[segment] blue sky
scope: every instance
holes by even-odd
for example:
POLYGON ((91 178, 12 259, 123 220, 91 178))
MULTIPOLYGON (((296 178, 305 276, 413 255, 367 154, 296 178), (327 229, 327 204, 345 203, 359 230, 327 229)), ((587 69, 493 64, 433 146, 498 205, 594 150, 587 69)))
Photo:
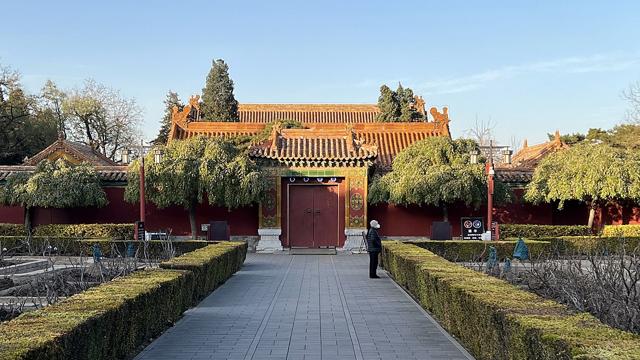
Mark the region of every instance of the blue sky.
POLYGON ((47 78, 68 89, 90 77, 120 90, 124 95, 135 98, 144 110, 144 134, 148 140, 156 134, 163 109, 162 101, 169 88, 178 92, 183 99, 200 92, 213 58, 222 58, 229 63, 239 102, 348 103, 376 103, 380 84, 385 83, 395 87, 398 81, 424 96, 428 106, 449 106, 453 137, 463 136, 477 119, 495 123, 495 135, 502 144, 528 139, 530 143, 544 141, 547 132, 584 131, 590 127, 609 128, 623 121, 627 104, 621 97, 621 91, 640 78, 640 2, 634 1, 481 1, 350 1, 192 1, 188 2, 148 1, 40 1, 4 1, 0 62, 20 71, 28 91, 37 92, 47 78))

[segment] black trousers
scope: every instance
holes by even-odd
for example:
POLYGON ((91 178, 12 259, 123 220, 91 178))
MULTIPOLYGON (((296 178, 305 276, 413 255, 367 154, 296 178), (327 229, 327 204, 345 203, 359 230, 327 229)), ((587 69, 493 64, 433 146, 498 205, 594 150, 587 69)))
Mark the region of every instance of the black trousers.
POLYGON ((378 261, 380 252, 378 251, 372 251, 370 252, 369 253, 370 262, 369 271, 369 277, 376 276, 376 273, 378 265, 378 261))

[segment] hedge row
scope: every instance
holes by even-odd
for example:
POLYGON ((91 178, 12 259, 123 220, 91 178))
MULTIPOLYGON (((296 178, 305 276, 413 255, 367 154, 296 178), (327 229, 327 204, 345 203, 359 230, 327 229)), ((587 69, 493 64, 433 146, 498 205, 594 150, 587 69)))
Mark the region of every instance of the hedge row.
POLYGON ((543 241, 550 242, 552 254, 564 256, 567 255, 587 255, 610 254, 618 254, 622 252, 631 252, 635 251, 640 255, 640 237, 598 237, 591 236, 587 237, 560 237, 538 238, 537 241, 543 241))
MULTIPOLYGON (((99 239, 81 239, 66 237, 59 237, 37 236, 31 237, 29 242, 25 236, 0 236, 0 249, 6 249, 3 253, 10 255, 17 255, 40 254, 51 252, 58 255, 77 256, 92 256, 93 252, 93 244, 99 244, 103 256, 109 257, 122 256, 126 256, 127 252, 127 248, 129 244, 134 244, 134 251, 138 251, 138 257, 143 257, 143 242, 134 241, 99 239)), ((180 241, 171 241, 176 256, 204 247, 213 243, 212 242, 197 240, 182 240, 180 241)), ((147 255, 151 258, 158 258, 165 254, 166 241, 156 240, 147 241, 147 255)))
POLYGON ((167 261, 160 264, 160 267, 164 269, 174 269, 191 271, 195 276, 195 281, 197 285, 194 291, 194 301, 198 301, 209 293, 228 278, 232 274, 237 271, 244 262, 247 250, 247 243, 222 242, 215 246, 208 246, 185 254, 167 261), (228 251, 233 250, 233 256, 220 256, 221 254, 230 252, 228 251))
POLYGON ((394 279, 411 293, 425 309, 431 312, 448 331, 454 335, 479 359, 618 359, 623 360, 640 359, 640 337, 605 325, 589 314, 572 312, 565 306, 519 289, 502 280, 454 264, 429 251, 410 244, 395 242, 383 242, 383 264, 394 279))
POLYGON ((0 236, 17 236, 26 235, 25 225, 21 224, 14 224, 0 223, 0 236))
MULTIPOLYGON (((134 224, 51 224, 47 225, 41 225, 34 228, 32 235, 37 236, 70 237, 95 238, 101 238, 119 240, 130 240, 134 239, 134 224)), ((23 224, 10 224, 0 223, 0 236, 23 236, 27 234, 23 224)))
POLYGON ((629 225, 605 225, 604 230, 603 228, 602 236, 611 237, 640 237, 640 224, 633 224, 629 225))
POLYGON ((500 224, 500 238, 537 238, 550 237, 573 236, 588 236, 592 235, 592 231, 588 226, 574 225, 545 225, 523 224, 500 224))
POLYGON ((32 235, 39 236, 74 237, 87 238, 100 238, 116 240, 134 240, 134 224, 50 224, 48 225, 41 225, 35 228, 32 235))
MULTIPOLYGON (((203 286, 194 272, 186 270, 157 269, 136 272, 80 293, 51 306, 24 314, 13 320, 0 324, 0 360, 31 359, 119 359, 128 357, 147 340, 158 335, 180 317, 183 312, 194 304, 194 294, 203 292, 203 286)), ((231 276, 229 269, 239 269, 246 252, 246 243, 221 243, 198 250, 199 257, 210 256, 201 266, 208 272, 218 274, 219 283, 231 276)), ((215 289, 207 283, 208 292, 215 289)))
MULTIPOLYGON (((423 241, 404 241, 408 244, 412 244, 435 253, 440 256, 450 261, 456 262, 467 261, 482 261, 486 260, 489 254, 489 246, 496 247, 498 259, 511 258, 515 247, 516 241, 497 241, 453 240, 440 241, 434 240, 425 240, 423 241)), ((535 259, 551 253, 551 243, 547 241, 539 241, 527 240, 526 243, 529 249, 530 258, 535 259)))

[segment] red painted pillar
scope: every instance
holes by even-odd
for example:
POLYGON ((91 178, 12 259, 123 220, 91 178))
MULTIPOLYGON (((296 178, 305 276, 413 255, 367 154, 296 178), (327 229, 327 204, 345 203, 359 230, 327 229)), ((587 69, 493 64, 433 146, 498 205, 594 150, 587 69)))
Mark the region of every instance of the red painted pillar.
POLYGON ((140 221, 144 223, 145 221, 145 184, 144 161, 144 155, 140 155, 140 191, 139 189, 140 196, 140 221))
POLYGON ((488 186, 488 190, 487 213, 487 227, 489 231, 491 231, 492 219, 493 205, 494 183, 494 169, 492 163, 487 163, 488 186))

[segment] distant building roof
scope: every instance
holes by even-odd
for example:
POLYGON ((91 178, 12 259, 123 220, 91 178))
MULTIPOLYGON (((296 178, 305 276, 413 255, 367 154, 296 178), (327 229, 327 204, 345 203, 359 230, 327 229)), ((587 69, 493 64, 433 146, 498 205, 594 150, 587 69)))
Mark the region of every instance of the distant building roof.
POLYGON ((506 168, 525 170, 533 170, 543 158, 556 151, 569 148, 567 144, 562 141, 559 131, 556 131, 554 139, 550 141, 532 146, 529 146, 527 140, 525 140, 523 146, 512 158, 511 164, 501 164, 501 167, 506 168))
MULTIPOLYGON (((115 166, 95 166, 95 170, 103 182, 112 182, 121 183, 127 180, 127 165, 117 165, 115 166)), ((37 167, 33 165, 6 165, 4 166, 0 166, 0 182, 5 181, 12 173, 27 172, 33 172, 37 167)))
POLYGON ((90 146, 85 144, 64 139, 61 137, 46 148, 30 158, 27 158, 22 164, 35 166, 41 161, 47 159, 53 161, 60 159, 63 159, 73 164, 86 163, 96 166, 113 166, 117 164, 90 146))

